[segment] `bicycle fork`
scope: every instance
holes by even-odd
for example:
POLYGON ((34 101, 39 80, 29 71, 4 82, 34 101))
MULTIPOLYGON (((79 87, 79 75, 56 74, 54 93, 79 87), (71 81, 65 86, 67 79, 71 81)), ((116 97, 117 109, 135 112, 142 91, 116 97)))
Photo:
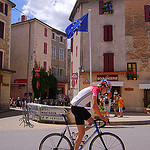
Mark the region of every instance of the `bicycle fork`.
POLYGON ((100 140, 101 140, 103 145, 105 149, 106 150, 108 150, 104 141, 101 135, 102 131, 100 134, 98 127, 97 128, 97 124, 95 124, 96 129, 100 138, 100 140))

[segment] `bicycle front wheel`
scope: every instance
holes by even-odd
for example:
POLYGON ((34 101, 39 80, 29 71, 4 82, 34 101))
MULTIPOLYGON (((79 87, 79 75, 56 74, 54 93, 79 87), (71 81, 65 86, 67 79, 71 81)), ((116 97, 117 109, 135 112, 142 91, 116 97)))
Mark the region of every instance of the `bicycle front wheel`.
POLYGON ((121 139, 116 135, 112 133, 106 132, 105 132, 100 135, 95 136, 93 140, 91 142, 90 146, 90 150, 125 150, 125 147, 121 139), (103 139, 104 143, 102 141, 103 139), (101 135, 101 139, 100 137, 101 135), (104 145, 105 143, 105 147, 104 145))
POLYGON ((67 137, 65 136, 62 137, 62 135, 58 133, 53 133, 51 134, 50 134, 43 138, 43 139, 40 144, 39 149, 40 150, 72 150, 72 146, 71 143, 67 137))

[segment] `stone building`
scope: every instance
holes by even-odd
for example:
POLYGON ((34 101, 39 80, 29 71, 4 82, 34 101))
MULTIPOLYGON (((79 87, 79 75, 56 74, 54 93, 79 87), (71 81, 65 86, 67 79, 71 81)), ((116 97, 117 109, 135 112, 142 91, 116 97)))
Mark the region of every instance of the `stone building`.
MULTIPOLYGON (((149 0, 84 0, 77 0, 75 5, 71 13, 69 20, 73 22, 74 21, 80 18, 87 13, 90 8, 91 10, 90 14, 91 18, 91 46, 92 52, 91 56, 92 60, 92 84, 96 84, 104 77, 109 80, 112 84, 112 93, 116 94, 120 93, 124 99, 127 112, 128 111, 134 111, 143 112, 145 106, 150 103, 150 53, 149 49, 150 37, 150 30, 149 26, 150 16, 149 12, 150 8, 150 4, 149 0)), ((73 95, 74 95, 80 90, 90 85, 90 65, 89 36, 89 32, 76 32, 71 40, 71 52, 72 50, 71 59, 71 84, 73 95), (73 77, 76 76, 76 79, 73 77)))
POLYGON ((8 0, 0 0, 0 109, 7 109, 9 108, 10 100, 9 102, 10 94, 10 83, 11 73, 15 72, 11 70, 10 69, 10 55, 11 37, 11 12, 12 8, 16 6, 15 4, 8 0))
MULTIPOLYGON (((12 35, 11 56, 11 69, 16 70, 16 73, 12 75, 11 82, 11 96, 17 98, 18 96, 22 98, 23 97, 25 96, 25 93, 31 93, 33 96, 32 87, 32 71, 34 67, 35 63, 35 61, 37 62, 39 66, 43 67, 47 71, 52 68, 52 72, 55 73, 54 68, 56 68, 58 72, 59 70, 59 66, 62 70, 63 68, 63 73, 58 76, 59 77, 63 76, 66 77, 66 51, 67 47, 66 34, 60 31, 53 28, 41 21, 35 18, 28 20, 26 20, 26 16, 22 16, 22 20, 23 21, 12 24, 12 35)), ((62 88, 62 83, 63 85, 63 94, 67 94, 67 88, 68 83, 65 81, 62 82, 56 77, 58 80, 58 87, 62 88)), ((56 74, 58 73, 57 71, 56 74)))

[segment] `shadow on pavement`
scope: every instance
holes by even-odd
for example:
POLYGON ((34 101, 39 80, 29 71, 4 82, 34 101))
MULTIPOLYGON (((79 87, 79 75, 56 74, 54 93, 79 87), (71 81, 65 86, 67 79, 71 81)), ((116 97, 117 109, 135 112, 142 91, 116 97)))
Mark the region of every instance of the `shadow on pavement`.
POLYGON ((4 118, 16 116, 22 115, 22 110, 20 109, 21 110, 16 110, 11 109, 7 110, 2 110, 4 111, 0 110, 0 118, 4 118))

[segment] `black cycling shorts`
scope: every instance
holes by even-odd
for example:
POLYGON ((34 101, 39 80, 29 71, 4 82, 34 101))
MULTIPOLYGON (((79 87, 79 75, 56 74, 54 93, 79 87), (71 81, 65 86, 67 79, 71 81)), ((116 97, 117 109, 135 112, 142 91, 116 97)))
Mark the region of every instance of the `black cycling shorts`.
POLYGON ((88 120, 91 116, 91 115, 88 110, 83 107, 72 106, 71 109, 71 110, 75 117, 76 124, 79 125, 84 125, 84 120, 88 120))

